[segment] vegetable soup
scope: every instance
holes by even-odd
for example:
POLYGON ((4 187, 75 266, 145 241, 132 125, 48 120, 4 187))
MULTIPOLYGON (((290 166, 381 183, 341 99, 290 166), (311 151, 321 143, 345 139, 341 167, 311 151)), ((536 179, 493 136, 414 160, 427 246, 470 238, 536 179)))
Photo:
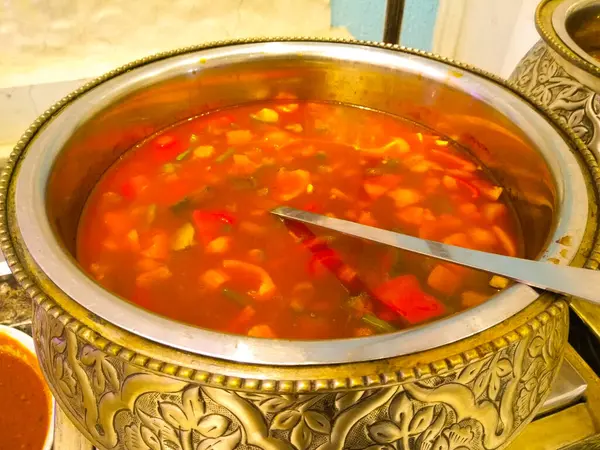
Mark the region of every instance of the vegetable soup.
POLYGON ((382 113, 339 104, 276 100, 241 106, 193 118, 166 129, 130 150, 104 174, 88 200, 79 225, 77 257, 81 265, 105 288, 153 312, 183 322, 220 331, 267 338, 324 339, 363 336, 406 328, 478 305, 506 285, 507 280, 355 238, 284 221, 269 213, 276 206, 285 205, 464 247, 513 256, 522 255, 519 225, 504 195, 480 164, 453 142, 409 121, 382 113))

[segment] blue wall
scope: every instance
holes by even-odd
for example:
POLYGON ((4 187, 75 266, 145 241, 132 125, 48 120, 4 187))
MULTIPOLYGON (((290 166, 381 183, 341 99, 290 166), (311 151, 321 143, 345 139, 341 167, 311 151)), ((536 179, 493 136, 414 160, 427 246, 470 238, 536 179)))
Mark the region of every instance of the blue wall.
MULTIPOLYGON (((381 41, 383 34, 383 28, 385 17, 386 0, 331 0, 332 16, 332 26, 346 26, 356 39, 381 41)), ((401 39, 401 45, 431 51, 434 28, 439 0, 406 0, 401 39)))

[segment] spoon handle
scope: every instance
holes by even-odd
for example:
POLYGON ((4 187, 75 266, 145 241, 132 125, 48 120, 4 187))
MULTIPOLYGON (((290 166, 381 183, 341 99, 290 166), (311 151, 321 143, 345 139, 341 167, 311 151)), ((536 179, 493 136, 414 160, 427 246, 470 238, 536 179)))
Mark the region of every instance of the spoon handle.
POLYGON ((531 286, 561 294, 574 296, 600 305, 600 271, 558 265, 478 251, 418 238, 357 223, 282 206, 274 209, 272 213, 283 218, 336 231, 348 235, 372 241, 456 264, 497 274, 531 286))

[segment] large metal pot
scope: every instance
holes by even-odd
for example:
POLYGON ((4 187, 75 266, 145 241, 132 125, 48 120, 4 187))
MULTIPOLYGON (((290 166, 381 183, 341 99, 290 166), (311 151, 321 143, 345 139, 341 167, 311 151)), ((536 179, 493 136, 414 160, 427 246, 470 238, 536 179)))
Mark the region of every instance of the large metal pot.
POLYGON ((74 92, 39 118, 20 140, 0 180, 0 241, 11 270, 34 300, 33 332, 42 367, 60 407, 95 445, 103 449, 206 449, 210 448, 319 449, 490 449, 503 448, 531 419, 547 395, 562 360, 568 329, 567 300, 515 284, 478 307, 422 327, 387 335, 331 341, 284 341, 255 339, 199 329, 152 314, 105 291, 81 271, 73 257, 76 226, 87 195, 106 168, 137 141, 164 126, 208 110, 271 97, 283 91, 309 99, 357 104, 411 118, 452 137, 472 150, 506 187, 523 225, 527 256, 557 263, 597 268, 597 208, 600 172, 595 159, 576 136, 560 130, 555 117, 502 82, 476 70, 429 55, 369 42, 280 40, 230 42, 185 49, 141 60, 112 72, 74 92))
MULTIPOLYGON (((535 45, 519 63, 512 74, 510 79, 520 90, 546 107, 558 116, 561 123, 571 128, 589 148, 596 158, 600 157, 600 0, 543 0, 539 5, 536 12, 536 26, 542 39, 535 45)), ((600 371, 600 353, 597 349, 600 337, 600 307, 575 299, 572 304, 572 309, 592 331, 591 337, 577 329, 573 336, 576 347, 596 369, 600 371)))

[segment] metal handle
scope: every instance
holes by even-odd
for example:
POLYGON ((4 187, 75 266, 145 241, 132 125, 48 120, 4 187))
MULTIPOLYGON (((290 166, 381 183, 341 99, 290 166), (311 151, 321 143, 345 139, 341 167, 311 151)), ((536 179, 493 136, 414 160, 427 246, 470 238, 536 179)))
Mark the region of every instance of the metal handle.
POLYGON ((574 296, 600 305, 600 271, 578 268, 522 259, 473 250, 422 239, 348 221, 324 216, 287 207, 273 209, 274 214, 290 219, 322 227, 412 252, 468 267, 494 273, 531 286, 554 292, 574 296))
POLYGON ((404 10, 405 4, 405 0, 387 0, 386 5, 386 12, 383 38, 383 42, 391 44, 399 44, 404 10))

